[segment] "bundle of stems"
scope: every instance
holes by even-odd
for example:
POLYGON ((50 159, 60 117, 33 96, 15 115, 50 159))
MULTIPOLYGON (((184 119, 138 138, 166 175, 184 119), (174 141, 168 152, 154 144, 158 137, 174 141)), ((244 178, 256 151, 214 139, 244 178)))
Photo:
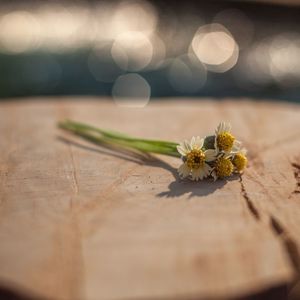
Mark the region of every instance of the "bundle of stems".
POLYGON ((178 143, 167 141, 146 139, 138 138, 125 135, 121 133, 108 130, 101 129, 87 124, 77 122, 70 120, 66 120, 58 123, 58 125, 61 128, 71 132, 81 137, 94 143, 102 145, 105 144, 111 146, 115 146, 127 149, 132 149, 147 153, 156 153, 176 157, 181 157, 177 150, 178 143))

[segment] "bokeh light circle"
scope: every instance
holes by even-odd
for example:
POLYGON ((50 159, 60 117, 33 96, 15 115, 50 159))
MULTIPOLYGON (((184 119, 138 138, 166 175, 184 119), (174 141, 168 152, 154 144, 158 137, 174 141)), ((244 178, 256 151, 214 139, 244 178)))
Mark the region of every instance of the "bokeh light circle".
POLYGON ((193 52, 203 64, 205 64, 208 70, 221 73, 227 71, 233 67, 237 63, 239 52, 239 47, 230 33, 225 27, 220 24, 208 24, 200 27, 194 36, 191 46, 193 52))
POLYGON ((151 93, 151 88, 147 81, 143 77, 138 74, 130 73, 131 74, 122 75, 118 77, 114 84, 112 91, 112 95, 115 102, 118 106, 133 107, 143 107, 147 105, 150 99, 151 93))
POLYGON ((151 42, 147 36, 143 33, 134 31, 130 31, 122 34, 117 37, 114 42, 111 51, 112 56, 117 65, 124 70, 131 71, 138 71, 144 68, 151 62, 153 54, 153 47, 151 42))

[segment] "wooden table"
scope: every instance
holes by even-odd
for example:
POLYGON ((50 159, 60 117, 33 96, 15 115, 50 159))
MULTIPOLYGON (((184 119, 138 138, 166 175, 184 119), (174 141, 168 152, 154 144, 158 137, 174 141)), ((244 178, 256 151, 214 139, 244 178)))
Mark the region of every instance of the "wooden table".
POLYGON ((266 295, 275 290, 274 299, 286 289, 290 290, 299 277, 300 265, 300 106, 295 104, 249 101, 175 100, 152 101, 146 108, 120 108, 108 99, 79 98, 75 100, 63 98, 7 101, 0 104, 0 295, 22 295, 23 299, 225 299, 257 294, 266 295), (180 163, 179 159, 161 156, 143 160, 139 157, 98 147, 74 137, 56 128, 56 122, 66 118, 77 120, 143 137, 180 141, 193 135, 204 135, 212 132, 220 120, 230 121, 237 137, 244 141, 249 151, 249 167, 240 181, 238 177, 228 181, 194 183, 179 180, 176 171, 180 163))

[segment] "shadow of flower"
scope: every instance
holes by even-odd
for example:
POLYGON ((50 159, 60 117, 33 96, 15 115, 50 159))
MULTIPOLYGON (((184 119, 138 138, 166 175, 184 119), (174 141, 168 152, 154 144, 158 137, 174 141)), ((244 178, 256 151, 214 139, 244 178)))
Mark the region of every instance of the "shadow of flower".
POLYGON ((186 179, 180 179, 176 169, 166 162, 150 154, 146 154, 141 152, 133 151, 130 149, 117 148, 108 146, 105 144, 96 144, 99 146, 103 148, 103 149, 87 146, 75 141, 73 141, 67 138, 59 136, 58 139, 62 142, 83 149, 103 154, 109 155, 123 159, 142 165, 146 165, 148 166, 162 168, 171 172, 175 180, 170 183, 167 191, 162 192, 156 195, 158 197, 175 198, 181 196, 185 194, 189 194, 189 198, 196 197, 200 197, 208 195, 223 187, 228 181, 234 180, 238 178, 238 176, 233 176, 227 179, 215 181, 214 182, 212 178, 197 182, 186 179))
POLYGON ((177 179, 169 184, 168 189, 168 191, 162 192, 156 195, 159 197, 174 198, 181 196, 185 194, 189 194, 189 198, 206 196, 214 192, 218 189, 222 188, 228 181, 229 180, 223 180, 213 181, 213 179, 206 179, 202 181, 196 182, 185 179, 186 180, 177 179))

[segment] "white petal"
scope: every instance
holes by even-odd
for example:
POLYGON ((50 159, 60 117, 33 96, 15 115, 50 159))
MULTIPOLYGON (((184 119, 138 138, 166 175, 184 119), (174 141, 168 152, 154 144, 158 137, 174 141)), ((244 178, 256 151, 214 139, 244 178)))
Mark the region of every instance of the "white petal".
POLYGON ((181 144, 180 142, 178 146, 183 147, 181 148, 185 149, 185 145, 184 142, 181 142, 181 144))
POLYGON ((184 143, 184 147, 188 153, 189 152, 190 152, 192 148, 191 147, 190 143, 186 140, 182 143, 184 143))
POLYGON ((205 176, 206 174, 203 168, 202 168, 200 172, 200 179, 203 180, 203 178, 207 177, 205 176))
POLYGON ((179 175, 183 177, 184 178, 188 176, 189 176, 190 172, 190 168, 188 167, 186 163, 183 163, 178 169, 178 171, 179 175))
POLYGON ((242 148, 240 151, 241 154, 246 155, 247 153, 247 152, 246 148, 242 148))
POLYGON ((210 175, 212 169, 209 165, 205 163, 203 167, 204 178, 205 177, 206 177, 210 175))
POLYGON ((214 181, 216 181, 218 177, 217 176, 215 171, 214 170, 211 174, 214 179, 214 181))
POLYGON ((215 135, 214 148, 215 148, 218 153, 219 151, 217 144, 217 134, 215 135))
POLYGON ((194 136, 191 138, 190 145, 191 149, 195 148, 194 147, 196 138, 194 136))
POLYGON ((238 152, 240 149, 242 143, 240 141, 236 140, 234 140, 232 150, 232 152, 238 152))
POLYGON ((215 131, 216 135, 220 133, 222 130, 223 126, 223 122, 220 122, 219 125, 218 125, 216 130, 215 131))
POLYGON ((229 132, 231 131, 231 127, 230 123, 222 122, 221 121, 217 128, 215 132, 217 134, 215 135, 225 132, 229 132))
POLYGON ((222 125, 222 132, 224 132, 226 127, 226 124, 223 120, 222 125))
POLYGON ((234 140, 234 145, 238 146, 239 148, 241 146, 242 142, 237 140, 234 140))
POLYGON ((198 136, 197 136, 195 140, 194 146, 200 149, 202 148, 204 143, 204 139, 198 136))
POLYGON ((177 145, 177 150, 182 156, 186 156, 187 152, 185 148, 181 145, 179 145, 178 147, 177 145))
POLYGON ((217 151, 213 149, 209 149, 204 152, 205 156, 205 161, 210 162, 216 159, 217 153, 217 151))
POLYGON ((199 179, 201 180, 207 177, 208 176, 209 176, 211 169, 211 167, 206 164, 203 164, 205 165, 201 168, 197 168, 199 169, 192 170, 192 180, 194 180, 198 181, 199 179))
POLYGON ((231 158, 237 153, 232 151, 230 152, 231 151, 227 152, 224 152, 224 156, 222 157, 227 158, 231 158))
POLYGON ((230 132, 231 130, 231 124, 230 123, 226 123, 224 122, 223 128, 224 132, 230 132))
POLYGON ((202 177, 201 176, 201 168, 197 168, 199 169, 192 170, 192 180, 199 181, 197 180, 204 178, 202 177))

